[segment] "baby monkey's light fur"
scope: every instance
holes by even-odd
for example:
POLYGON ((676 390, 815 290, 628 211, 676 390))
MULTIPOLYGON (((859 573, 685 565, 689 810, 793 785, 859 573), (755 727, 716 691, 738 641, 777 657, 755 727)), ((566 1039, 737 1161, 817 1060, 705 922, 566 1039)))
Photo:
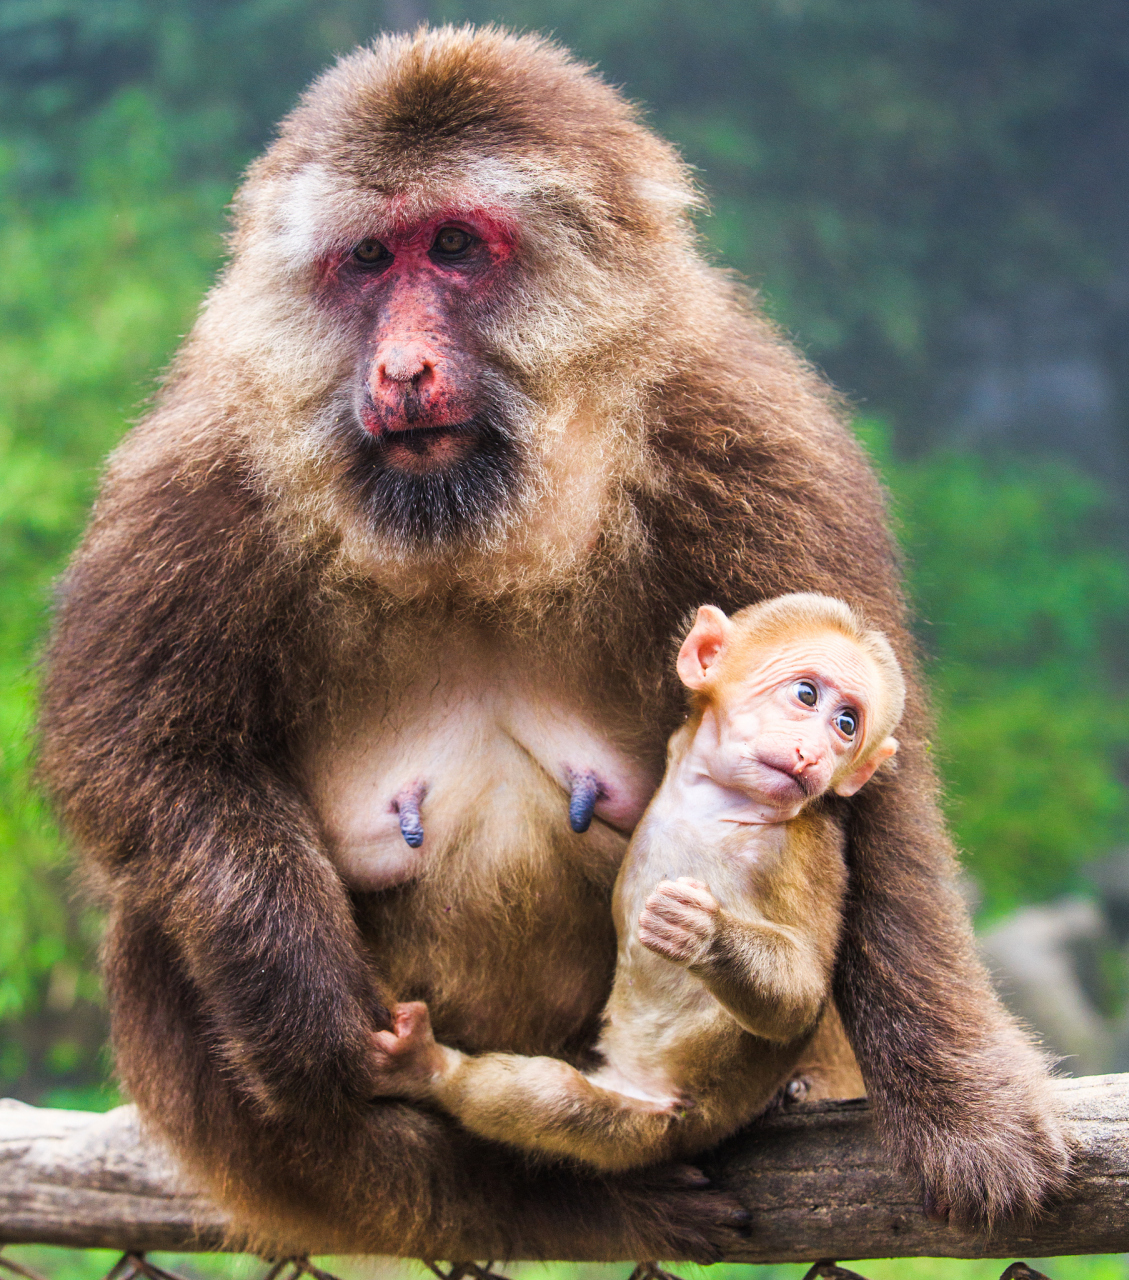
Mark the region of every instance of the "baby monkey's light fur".
MULTIPOLYGON (((596 1053, 603 1065, 585 1074, 559 1059, 492 1053, 474 1056, 434 1044, 421 1002, 397 1007, 396 1029, 379 1037, 405 1092, 436 1102, 481 1136, 546 1155, 569 1156, 612 1171, 694 1154, 715 1143, 761 1112, 791 1076, 825 1012, 839 937, 846 881, 841 824, 833 809, 818 802, 827 791, 852 795, 897 748, 890 734, 902 716, 904 680, 889 642, 844 602, 805 592, 746 608, 730 619, 713 607, 703 607, 679 654, 678 672, 691 693, 691 715, 670 740, 666 773, 630 844, 615 890, 613 906, 619 942, 617 970, 596 1053), (773 802, 752 782, 735 794, 732 779, 709 774, 710 746, 737 732, 722 700, 752 696, 761 708, 759 723, 804 743, 803 732, 834 732, 831 723, 846 665, 825 642, 828 636, 845 638, 861 662, 848 703, 858 717, 857 742, 836 741, 820 784, 797 801, 773 802), (807 716, 792 687, 804 680, 819 684, 821 705, 807 716), (687 910, 698 926, 681 927, 677 920, 687 910), (775 701, 794 700, 790 713, 775 701)), ((736 745, 755 755, 757 738, 736 745)))

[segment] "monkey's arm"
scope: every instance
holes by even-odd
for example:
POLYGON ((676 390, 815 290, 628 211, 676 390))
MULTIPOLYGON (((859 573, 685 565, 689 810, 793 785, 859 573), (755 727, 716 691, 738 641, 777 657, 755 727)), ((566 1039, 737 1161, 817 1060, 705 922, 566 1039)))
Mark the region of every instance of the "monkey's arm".
POLYGON ((758 1037, 782 1043, 795 1040, 812 1028, 830 992, 831 968, 838 925, 837 911, 838 895, 830 884, 824 893, 805 893, 781 922, 767 919, 752 902, 743 905, 744 914, 721 908, 705 884, 684 876, 675 881, 662 881, 647 901, 639 922, 639 937, 645 946, 693 973, 743 1028, 758 1037))
MULTIPOLYGON (((315 822, 289 772, 284 736, 294 691, 281 654, 301 641, 286 613, 304 616, 302 574, 284 576, 252 503, 230 472, 199 487, 143 473, 111 489, 63 585, 44 688, 42 768, 69 827, 101 867, 116 918, 144 919, 174 958, 218 1059, 244 1096, 268 1113, 364 1107, 371 1095, 371 1037, 385 1019, 353 920, 348 897, 322 849, 315 822)), ((138 974, 118 974, 111 942, 109 957, 119 1043, 141 1035, 130 1013, 138 974)), ((128 1049, 120 1055, 128 1085, 138 1089, 128 1049)), ((158 1046, 136 1044, 147 1072, 158 1046)))
POLYGON ((745 1030, 760 1037, 779 1042, 791 1042, 812 1029, 829 994, 831 974, 810 934, 797 928, 740 917, 721 910, 707 953, 688 967, 745 1030))
POLYGON ((1002 1006, 977 955, 967 913, 956 888, 952 850, 936 804, 933 770, 911 726, 920 727, 920 703, 902 722, 897 774, 877 777, 851 801, 849 825, 851 876, 841 948, 834 982, 835 998, 886 1141, 901 1165, 921 1177, 930 1216, 977 1224, 1033 1213, 1065 1187, 1070 1151, 1054 1098, 1048 1088, 1048 1059, 1002 1006))

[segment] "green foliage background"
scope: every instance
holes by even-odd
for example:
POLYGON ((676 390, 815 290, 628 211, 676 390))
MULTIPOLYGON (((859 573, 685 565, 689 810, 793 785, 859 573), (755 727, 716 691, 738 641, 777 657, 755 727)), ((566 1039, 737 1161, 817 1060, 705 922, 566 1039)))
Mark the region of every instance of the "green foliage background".
MULTIPOLYGON (((707 11, 669 0, 602 6, 592 0, 484 5, 444 0, 431 16, 498 20, 557 32, 652 106, 655 120, 699 167, 714 208, 701 227, 716 256, 762 284, 769 309, 866 405, 859 429, 889 485, 937 698, 937 755, 946 779, 952 823, 991 915, 1080 886, 1085 862, 1127 840, 1129 562, 1123 530, 1125 497, 1056 458, 947 451, 927 394, 947 360, 946 325, 963 309, 1044 278, 1101 291, 1121 267, 1126 165, 1102 160, 1129 121, 1129 27, 1119 6, 1063 0, 1003 0, 988 8, 963 0, 722 0, 707 11), (1078 183, 1100 169, 1084 201, 1078 183)), ((368 5, 287 0, 178 0, 158 6, 135 0, 0 0, 0 1082, 6 1092, 54 1105, 105 1105, 113 1096, 103 1055, 104 1021, 94 963, 99 918, 32 786, 35 659, 48 617, 52 584, 80 533, 105 454, 139 413, 221 261, 224 208, 238 172, 316 68, 382 23, 368 5)))

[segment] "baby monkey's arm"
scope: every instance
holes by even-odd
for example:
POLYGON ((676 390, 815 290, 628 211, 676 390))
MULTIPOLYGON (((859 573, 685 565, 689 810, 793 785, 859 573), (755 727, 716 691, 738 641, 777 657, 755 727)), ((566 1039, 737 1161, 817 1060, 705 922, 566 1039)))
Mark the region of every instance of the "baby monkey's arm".
POLYGON ((826 942, 837 930, 836 912, 820 911, 814 902, 803 903, 810 910, 794 912, 796 918, 779 924, 765 918, 749 903, 749 918, 721 908, 706 884, 686 876, 674 881, 663 880, 646 902, 639 920, 639 938, 650 950, 693 972, 745 1031, 778 1043, 792 1041, 813 1027, 829 994, 833 951, 826 942))

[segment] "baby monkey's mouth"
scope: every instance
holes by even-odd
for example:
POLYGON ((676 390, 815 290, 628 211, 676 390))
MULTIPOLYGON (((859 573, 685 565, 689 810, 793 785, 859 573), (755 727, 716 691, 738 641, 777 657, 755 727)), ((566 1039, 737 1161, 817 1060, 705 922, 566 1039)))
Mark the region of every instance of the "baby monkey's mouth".
POLYGON ((793 761, 783 757, 759 755, 754 758, 754 763, 764 773, 765 791, 775 799, 788 799, 793 800, 809 798, 819 790, 818 780, 807 772, 795 773, 793 761))

